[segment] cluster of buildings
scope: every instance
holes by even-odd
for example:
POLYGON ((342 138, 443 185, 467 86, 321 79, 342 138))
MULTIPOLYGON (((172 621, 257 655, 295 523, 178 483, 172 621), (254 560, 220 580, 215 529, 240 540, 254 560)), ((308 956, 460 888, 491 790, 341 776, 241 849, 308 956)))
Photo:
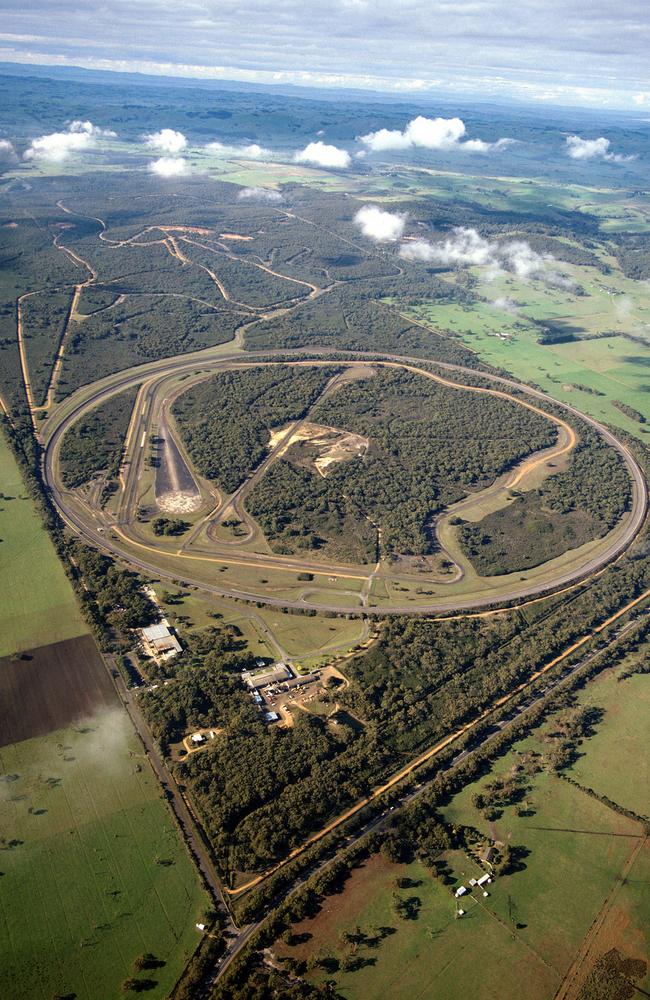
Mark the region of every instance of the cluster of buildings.
POLYGON ((163 661, 175 656, 182 651, 182 647, 178 639, 172 631, 167 620, 163 618, 160 622, 139 630, 140 640, 145 653, 157 661, 163 661))
MULTIPOLYGON (((456 890, 454 894, 456 898, 460 898, 471 892, 474 889, 481 889, 484 897, 488 897, 489 893, 485 886, 492 883, 492 877, 486 873, 477 879, 473 878, 469 879, 468 886, 460 885, 456 890)), ((456 914, 460 917, 464 916, 465 910, 459 908, 456 914)))
POLYGON ((270 665, 261 660, 257 660, 256 669, 242 672, 242 679, 249 689, 251 696, 259 709, 263 714, 264 721, 270 723, 279 721, 280 717, 275 705, 278 701, 293 700, 293 690, 311 685, 320 678, 320 671, 304 675, 296 675, 286 663, 280 662, 270 665))

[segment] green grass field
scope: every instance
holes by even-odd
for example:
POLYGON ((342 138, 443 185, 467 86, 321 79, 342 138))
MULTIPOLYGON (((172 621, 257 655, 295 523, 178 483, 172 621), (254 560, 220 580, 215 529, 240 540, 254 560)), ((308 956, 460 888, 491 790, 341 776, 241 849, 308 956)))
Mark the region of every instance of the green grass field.
POLYGON ((627 278, 603 246, 597 253, 611 271, 604 275, 595 268, 564 263, 548 265, 574 284, 564 285, 527 280, 503 271, 495 277, 483 268, 472 269, 478 295, 485 299, 470 306, 452 302, 431 302, 412 307, 408 314, 424 324, 456 335, 490 364, 509 371, 524 382, 538 384, 548 393, 605 422, 624 429, 644 440, 646 428, 623 414, 613 404, 614 399, 629 405, 650 421, 650 397, 648 377, 650 362, 650 292, 647 283, 627 278), (539 345, 540 324, 563 325, 579 339, 563 343, 539 345), (500 301, 509 303, 508 310, 499 306, 500 301))
MULTIPOLYGON (((530 791, 526 795, 527 816, 517 816, 514 806, 506 806, 501 817, 490 825, 472 803, 472 796, 486 784, 485 780, 466 787, 444 811, 446 820, 473 826, 500 841, 522 848, 528 852, 523 862, 523 870, 499 881, 490 903, 497 916, 508 922, 510 909, 523 928, 518 932, 524 941, 560 974, 564 973, 641 833, 640 824, 621 816, 561 779, 547 773, 540 773, 534 777, 530 791)), ((502 776, 519 762, 521 747, 500 761, 494 773, 502 776)))
MULTIPOLYGON (((601 909, 604 918, 590 956, 591 963, 615 946, 624 956, 647 960, 650 949, 650 904, 646 886, 650 871, 650 845, 643 839, 641 826, 548 771, 530 772, 522 810, 510 804, 490 823, 473 804, 473 796, 497 776, 506 776, 548 750, 545 734, 553 729, 552 719, 501 758, 491 774, 464 788, 443 811, 447 822, 475 827, 487 836, 521 849, 518 870, 494 880, 486 900, 481 894, 463 897, 464 918, 455 918, 454 887, 477 874, 476 863, 460 851, 447 852, 444 859, 456 882, 446 886, 419 863, 392 865, 378 855, 352 874, 342 894, 327 898, 317 918, 298 923, 293 931, 312 936, 295 947, 278 942, 277 953, 305 959, 333 956, 340 965, 334 972, 316 966, 310 975, 317 983, 333 977, 338 993, 349 1000, 427 997, 461 1000, 477 995, 494 1000, 519 1000, 524 978, 527 1000, 552 1000, 601 909), (418 896, 421 906, 416 920, 402 920, 393 909, 393 893, 418 896), (372 940, 381 928, 394 928, 375 942, 352 946, 342 940, 342 933, 360 930, 372 940), (395 878, 406 876, 420 883, 406 890, 396 889, 395 878), (620 878, 627 861, 634 861, 624 881, 620 878)), ((581 754, 570 776, 638 812, 648 812, 647 767, 644 763, 650 678, 642 674, 617 682, 620 671, 648 653, 642 649, 614 671, 604 673, 578 695, 581 704, 605 706, 606 713, 593 735, 580 746, 581 754)), ((637 984, 644 989, 650 982, 650 975, 637 984)))
POLYGON ((207 903, 186 850, 180 840, 157 783, 124 711, 120 708, 92 717, 86 724, 0 749, 1 878, 0 913, 0 995, 8 1000, 47 1000, 56 995, 74 996, 81 1000, 106 1000, 119 996, 121 983, 134 973, 133 963, 137 956, 150 951, 162 965, 138 975, 155 983, 148 996, 166 997, 198 940, 195 923, 207 903))
POLYGON ((550 345, 537 344, 537 335, 525 327, 513 333, 512 317, 505 314, 500 330, 513 335, 508 339, 499 339, 487 324, 485 308, 474 318, 473 313, 455 307, 453 324, 444 327, 453 307, 428 307, 419 307, 416 317, 422 321, 426 319, 434 327, 455 329, 465 343, 479 354, 482 360, 511 373, 523 382, 536 384, 551 395, 602 421, 621 428, 647 442, 646 427, 624 415, 613 404, 614 400, 626 403, 650 421, 650 397, 648 375, 650 363, 650 348, 619 335, 597 339, 550 345), (586 386, 595 393, 583 391, 578 386, 586 386))
POLYGON ((232 624, 239 628, 250 652, 254 655, 276 657, 280 651, 290 659, 319 658, 333 652, 344 652, 365 637, 364 624, 360 619, 328 618, 318 615, 311 616, 293 615, 271 607, 253 610, 226 600, 212 599, 207 595, 194 591, 182 590, 171 585, 156 584, 154 588, 160 599, 165 592, 174 595, 181 594, 180 604, 164 605, 165 614, 181 628, 197 629, 232 624), (189 617, 189 622, 178 621, 178 615, 189 617), (215 613, 222 617, 215 619, 215 613))
MULTIPOLYGON (((600 676, 579 695, 580 704, 604 708, 604 720, 598 725, 595 734, 580 748, 584 751, 569 772, 578 782, 641 816, 650 816, 650 761, 646 752, 650 714, 650 675, 637 673, 621 681, 617 680, 623 667, 614 671, 609 671, 600 676)), ((650 643, 646 643, 638 653, 631 654, 627 662, 650 656, 650 643)))
MULTIPOLYGON (((310 952, 331 949, 340 961, 347 953, 338 936, 343 931, 391 926, 397 929, 374 949, 361 951, 362 957, 375 961, 356 970, 336 973, 337 989, 349 1000, 428 997, 462 1000, 477 993, 492 1000, 520 1000, 522 975, 526 974, 527 1000, 551 1000, 602 903, 639 838, 639 825, 623 818, 561 780, 545 774, 538 777, 532 796, 536 815, 519 818, 508 808, 498 826, 498 836, 528 851, 520 871, 494 881, 487 900, 480 893, 463 899, 464 918, 456 919, 453 893, 418 864, 388 867, 377 858, 367 866, 371 872, 376 864, 378 877, 360 879, 361 887, 355 889, 356 874, 343 896, 328 898, 324 912, 312 922, 304 922, 295 929, 313 933, 310 952), (402 921, 391 910, 395 876, 405 874, 423 884, 397 894, 418 896, 422 904, 417 920, 402 921), (330 929, 323 935, 317 922, 329 918, 330 929)), ((456 798, 445 814, 450 821, 485 826, 470 800, 477 787, 472 786, 456 798)), ((451 852, 445 859, 459 882, 479 874, 475 865, 461 852, 451 852)))
POLYGON ((297 947, 276 946, 278 953, 297 957, 332 956, 343 966, 347 958, 361 966, 353 971, 318 971, 311 976, 317 982, 334 978, 337 994, 349 1000, 400 1000, 404 998, 459 1000, 479 995, 486 1000, 507 1000, 521 997, 521 979, 526 975, 528 1000, 542 1000, 553 995, 559 979, 556 973, 479 902, 467 904, 464 918, 455 918, 456 905, 450 890, 432 876, 420 863, 393 865, 376 856, 363 867, 354 872, 341 897, 329 897, 317 918, 303 921, 294 927, 295 934, 308 933, 314 935, 308 942, 297 947), (403 920, 393 912, 393 892, 404 898, 415 896, 421 901, 417 920, 403 920), (353 950, 342 941, 341 934, 359 929, 370 937, 379 934, 384 937, 376 947, 361 946, 353 950), (417 885, 406 890, 396 890, 395 878, 409 877, 417 885))
POLYGON ((4 435, 0 430, 0 556, 2 563, 0 578, 0 605, 3 611, 3 626, 0 632, 0 656, 82 635, 89 630, 79 610, 73 590, 38 514, 27 494, 21 473, 4 435))

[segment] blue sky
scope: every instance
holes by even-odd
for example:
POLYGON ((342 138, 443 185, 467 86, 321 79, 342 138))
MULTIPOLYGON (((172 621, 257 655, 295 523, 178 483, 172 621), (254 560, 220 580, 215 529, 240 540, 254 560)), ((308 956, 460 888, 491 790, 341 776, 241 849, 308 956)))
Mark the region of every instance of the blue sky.
POLYGON ((367 88, 410 94, 429 92, 519 98, 535 101, 650 111, 650 3, 646 0, 351 0, 103 0, 100 5, 67 0, 1 0, 0 61, 20 62, 255 82, 367 88))

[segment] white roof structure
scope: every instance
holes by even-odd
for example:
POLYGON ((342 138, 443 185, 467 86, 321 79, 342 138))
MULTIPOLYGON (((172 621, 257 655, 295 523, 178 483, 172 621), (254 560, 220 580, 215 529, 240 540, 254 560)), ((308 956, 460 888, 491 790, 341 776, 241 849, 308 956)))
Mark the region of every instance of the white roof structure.
POLYGON ((482 886, 486 884, 487 883, 491 883, 491 878, 489 874, 486 874, 482 876, 477 880, 477 886, 482 886))
POLYGON ((159 639, 164 639, 170 637, 170 631, 168 626, 162 622, 160 622, 141 629, 141 634, 147 641, 152 642, 159 639))
POLYGON ((456 891, 454 896, 459 897, 463 895, 467 892, 467 888, 463 885, 461 885, 456 891))

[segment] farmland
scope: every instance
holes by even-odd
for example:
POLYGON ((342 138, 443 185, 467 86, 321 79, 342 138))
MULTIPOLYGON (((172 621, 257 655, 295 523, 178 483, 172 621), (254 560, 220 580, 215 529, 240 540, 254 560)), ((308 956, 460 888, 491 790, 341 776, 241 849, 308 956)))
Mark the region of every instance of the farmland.
MULTIPOLYGON (((564 266, 563 271, 583 293, 536 284, 522 283, 510 275, 478 286, 483 300, 471 304, 423 303, 406 312, 436 330, 446 330, 457 336, 486 362, 510 372, 525 382, 538 384, 551 395, 574 405, 582 411, 645 440, 645 427, 624 415, 613 403, 622 401, 650 420, 650 404, 647 388, 647 371, 650 360, 647 333, 650 322, 650 298, 644 284, 625 277, 610 257, 607 261, 613 272, 604 276, 587 267, 564 266), (567 333, 566 341, 539 344, 540 330, 545 323, 567 333)), ((476 277, 480 282, 481 272, 477 269, 476 277)))
POLYGON ((134 974, 134 959, 147 952, 155 956, 155 966, 137 977, 150 982, 150 997, 165 997, 196 944, 195 923, 208 902, 199 887, 191 861, 179 839, 157 783, 124 711, 118 706, 92 714, 82 723, 0 749, 1 862, 3 890, 0 906, 0 995, 22 1000, 66 994, 84 1000, 102 1000, 119 994, 121 983, 134 974))
POLYGON ((7 657, 0 660, 0 744, 5 745, 36 736, 42 736, 84 719, 100 708, 108 709, 118 705, 115 689, 98 652, 95 641, 89 634, 77 638, 39 647, 14 659, 7 657))
MULTIPOLYGON (((518 999, 525 968, 527 998, 551 1000, 561 986, 563 997, 575 998, 591 973, 612 960, 606 953, 616 947, 622 959, 646 960, 648 911, 644 887, 647 883, 650 856, 642 825, 565 780, 544 765, 563 717, 554 717, 497 761, 488 775, 460 791, 442 811, 446 823, 475 828, 479 835, 509 846, 514 861, 511 871, 494 879, 487 898, 475 890, 457 902, 453 897, 454 888, 483 871, 476 859, 458 849, 439 852, 432 868, 417 860, 396 864, 376 854, 352 872, 341 893, 326 898, 318 915, 293 925, 291 936, 275 943, 276 954, 308 963, 308 976, 314 983, 333 978, 338 992, 349 1000, 436 995, 455 1000, 477 993, 500 1000, 518 999), (479 796, 494 802, 492 788, 505 787, 488 821, 479 796), (400 917, 396 909, 398 899, 411 899, 411 919, 400 917)), ((604 717, 580 747, 576 762, 565 774, 628 807, 648 811, 647 783, 637 777, 638 791, 623 775, 641 751, 650 682, 645 674, 618 679, 628 668, 643 660, 643 650, 602 675, 576 698, 579 707, 607 704, 604 717)), ((641 990, 650 982, 646 973, 634 974, 641 990)))
POLYGON ((19 469, 4 435, 0 429, 0 546, 3 570, 0 574, 0 604, 3 609, 3 626, 0 632, 0 657, 82 635, 87 629, 70 584, 39 515, 28 495, 19 469))

